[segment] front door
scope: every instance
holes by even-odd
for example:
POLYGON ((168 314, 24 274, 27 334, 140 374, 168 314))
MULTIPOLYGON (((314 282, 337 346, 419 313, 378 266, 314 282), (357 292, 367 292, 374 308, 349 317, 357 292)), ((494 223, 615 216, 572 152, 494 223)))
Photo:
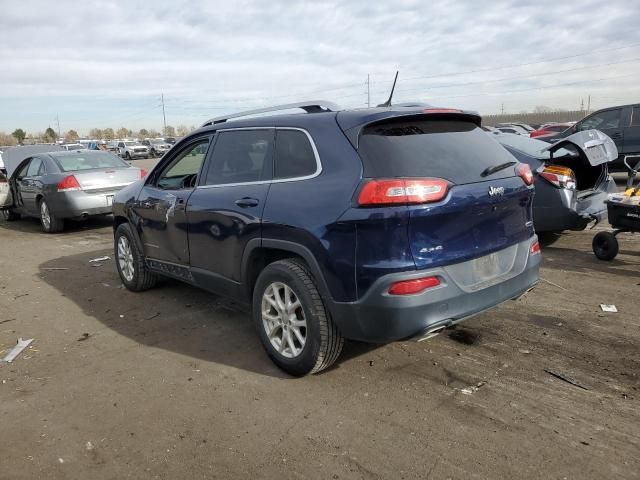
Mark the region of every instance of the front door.
POLYGON ((30 160, 26 175, 17 181, 23 203, 23 206, 26 211, 32 214, 39 214, 39 210, 36 199, 38 195, 42 192, 42 176, 44 172, 43 162, 39 157, 35 157, 30 160))
POLYGON ((275 129, 264 128, 222 131, 218 132, 212 155, 207 163, 206 172, 189 201, 187 212, 189 223, 189 240, 191 256, 191 266, 235 282, 240 282, 242 257, 245 247, 250 240, 261 237, 261 221, 272 174, 272 160, 275 129))
POLYGON ((145 255, 149 258, 182 265, 189 265, 188 228, 185 207, 190 196, 193 192, 210 142, 210 137, 206 136, 195 140, 167 157, 147 181, 135 203, 134 210, 139 218, 140 229, 145 255))

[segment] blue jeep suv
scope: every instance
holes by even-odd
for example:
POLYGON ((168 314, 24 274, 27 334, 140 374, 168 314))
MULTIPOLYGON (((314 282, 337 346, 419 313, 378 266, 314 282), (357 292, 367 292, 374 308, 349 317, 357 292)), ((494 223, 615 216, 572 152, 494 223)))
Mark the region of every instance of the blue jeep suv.
POLYGON ((260 115, 276 107, 211 120, 176 144, 144 179, 120 191, 113 202, 115 258, 120 277, 127 288, 138 292, 152 287, 160 276, 173 277, 215 293, 252 303, 253 320, 265 349, 277 366, 294 375, 320 372, 339 357, 344 338, 377 343, 424 337, 528 291, 538 280, 540 250, 532 220, 533 177, 528 166, 520 163, 480 128, 480 117, 473 112, 412 106, 341 110, 326 102, 309 102, 284 106, 301 108, 305 113, 260 115))

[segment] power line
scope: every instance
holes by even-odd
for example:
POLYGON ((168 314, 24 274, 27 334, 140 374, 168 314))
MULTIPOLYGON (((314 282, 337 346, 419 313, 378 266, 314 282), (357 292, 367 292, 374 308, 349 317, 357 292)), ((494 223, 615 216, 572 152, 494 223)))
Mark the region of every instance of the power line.
POLYGON ((565 56, 517 64, 506 65, 463 71, 432 75, 409 77, 403 79, 403 81, 418 79, 439 78, 463 75, 471 73, 475 73, 523 67, 524 66, 529 66, 574 58, 577 58, 594 54, 599 53, 614 51, 640 46, 640 43, 636 43, 623 46, 608 48, 593 50, 587 52, 565 56))

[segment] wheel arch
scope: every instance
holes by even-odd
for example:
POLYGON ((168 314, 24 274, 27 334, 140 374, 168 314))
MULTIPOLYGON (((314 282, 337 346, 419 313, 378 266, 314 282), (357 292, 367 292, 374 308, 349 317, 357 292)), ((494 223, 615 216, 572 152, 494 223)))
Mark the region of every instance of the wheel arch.
POLYGON ((287 258, 297 258, 304 261, 317 284, 318 291, 327 302, 329 307, 333 302, 326 280, 318 263, 310 250, 306 247, 297 243, 284 240, 268 239, 252 239, 245 248, 241 265, 242 280, 247 298, 251 299, 256 281, 261 271, 270 263, 287 258))

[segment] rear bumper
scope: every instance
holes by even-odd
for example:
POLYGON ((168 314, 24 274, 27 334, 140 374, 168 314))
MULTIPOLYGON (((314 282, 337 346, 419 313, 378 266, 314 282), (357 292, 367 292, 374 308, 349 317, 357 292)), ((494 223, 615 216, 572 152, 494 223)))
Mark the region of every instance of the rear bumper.
POLYGON ((79 191, 61 192, 47 197, 47 200, 53 213, 60 218, 75 218, 87 216, 109 214, 112 212, 112 203, 113 197, 118 191, 114 191, 97 193, 88 193, 84 191, 79 191), (111 196, 111 201, 107 198, 111 196))
MULTIPOLYGON (((386 342, 404 339, 444 326, 457 323, 498 305, 508 300, 517 298, 532 288, 538 282, 539 272, 540 254, 529 255, 529 247, 538 238, 534 237, 521 244, 527 253, 519 255, 522 264, 514 266, 513 271, 483 288, 473 289, 457 283, 451 275, 451 270, 447 267, 386 275, 376 281, 362 299, 355 302, 341 303, 334 303, 331 308, 332 314, 343 335, 349 339, 372 342, 386 342), (418 278, 436 275, 442 281, 440 285, 415 295, 395 296, 388 294, 389 286, 398 281, 418 278)), ((469 261, 455 266, 464 268, 473 261, 469 261)))

